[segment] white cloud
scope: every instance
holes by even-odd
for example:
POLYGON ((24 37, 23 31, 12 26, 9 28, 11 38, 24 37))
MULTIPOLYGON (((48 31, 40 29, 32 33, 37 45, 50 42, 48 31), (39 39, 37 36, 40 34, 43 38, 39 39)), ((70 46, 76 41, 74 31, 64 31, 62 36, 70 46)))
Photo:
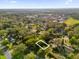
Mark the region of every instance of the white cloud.
POLYGON ((67 5, 73 2, 73 0, 66 0, 65 3, 67 5))
POLYGON ((10 3, 17 3, 15 2, 17 1, 14 0, 10 1, 10 3))

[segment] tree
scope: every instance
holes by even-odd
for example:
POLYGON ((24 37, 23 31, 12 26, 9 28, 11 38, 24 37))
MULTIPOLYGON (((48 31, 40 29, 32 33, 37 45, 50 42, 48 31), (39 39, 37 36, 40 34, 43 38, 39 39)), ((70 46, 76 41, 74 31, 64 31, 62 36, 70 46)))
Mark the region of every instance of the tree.
POLYGON ((36 59, 36 55, 32 52, 31 52, 23 57, 25 58, 23 59, 36 59))
POLYGON ((24 49, 27 47, 23 44, 19 44, 21 45, 17 45, 13 50, 12 55, 13 56, 12 59, 24 59, 24 49))

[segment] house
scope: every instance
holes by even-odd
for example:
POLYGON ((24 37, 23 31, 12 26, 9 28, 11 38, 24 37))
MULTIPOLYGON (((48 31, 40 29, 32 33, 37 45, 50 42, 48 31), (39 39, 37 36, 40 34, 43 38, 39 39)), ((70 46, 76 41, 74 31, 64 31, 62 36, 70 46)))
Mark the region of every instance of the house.
POLYGON ((5 51, 7 50, 7 47, 6 46, 2 46, 1 44, 0 49, 0 50, 5 51))
POLYGON ((8 37, 8 39, 11 43, 15 42, 15 39, 12 37, 8 37))
POLYGON ((15 39, 13 38, 14 34, 11 34, 10 36, 9 34, 7 40, 12 43, 15 42, 15 39))

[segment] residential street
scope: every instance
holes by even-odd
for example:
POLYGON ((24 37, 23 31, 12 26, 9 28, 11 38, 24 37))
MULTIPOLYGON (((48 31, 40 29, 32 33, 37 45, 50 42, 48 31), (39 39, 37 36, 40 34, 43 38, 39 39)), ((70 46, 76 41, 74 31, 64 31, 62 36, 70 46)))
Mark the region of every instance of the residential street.
POLYGON ((12 57, 9 51, 8 50, 4 52, 4 53, 6 57, 6 59, 11 59, 12 57))

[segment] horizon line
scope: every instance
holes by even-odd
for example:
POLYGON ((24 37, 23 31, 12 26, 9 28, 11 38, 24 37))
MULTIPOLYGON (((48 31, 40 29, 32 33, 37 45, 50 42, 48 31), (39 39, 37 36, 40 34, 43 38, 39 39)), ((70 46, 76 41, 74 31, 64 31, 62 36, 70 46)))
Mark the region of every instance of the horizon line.
POLYGON ((79 8, 0 8, 1 9, 79 9, 79 8))

